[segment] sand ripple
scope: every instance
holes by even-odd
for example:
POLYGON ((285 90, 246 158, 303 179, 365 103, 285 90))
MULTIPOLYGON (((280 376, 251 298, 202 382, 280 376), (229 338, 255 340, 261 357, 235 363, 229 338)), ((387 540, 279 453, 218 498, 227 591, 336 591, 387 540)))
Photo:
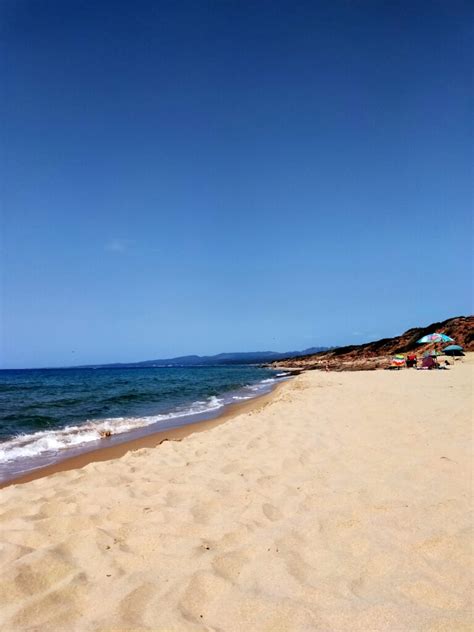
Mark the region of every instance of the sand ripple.
POLYGON ((422 374, 415 372, 355 374, 305 374, 281 388, 272 402, 204 433, 129 454, 113 462, 92 463, 80 470, 62 473, 1 491, 0 613, 1 631, 184 631, 201 630, 247 632, 371 630, 440 632, 472 629, 471 558, 472 442, 470 431, 471 364, 467 363, 443 374, 422 374))

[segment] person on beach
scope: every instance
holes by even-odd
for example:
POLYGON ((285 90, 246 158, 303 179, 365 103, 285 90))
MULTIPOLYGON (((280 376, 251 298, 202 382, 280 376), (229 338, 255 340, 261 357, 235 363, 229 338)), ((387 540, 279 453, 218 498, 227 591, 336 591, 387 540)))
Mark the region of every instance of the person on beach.
POLYGON ((427 356, 423 359, 421 369, 428 370, 436 369, 438 366, 437 362, 435 360, 432 356, 427 356))

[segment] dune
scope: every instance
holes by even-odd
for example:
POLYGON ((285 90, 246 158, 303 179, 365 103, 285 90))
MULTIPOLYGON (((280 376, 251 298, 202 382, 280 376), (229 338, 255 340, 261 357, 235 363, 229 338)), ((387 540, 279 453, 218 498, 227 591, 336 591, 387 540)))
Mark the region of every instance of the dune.
POLYGON ((0 630, 74 630, 179 632, 191 630, 236 631, 465 631, 473 629, 472 592, 472 390, 473 358, 471 354, 448 371, 305 372, 279 388, 272 397, 224 423, 182 439, 127 452, 124 456, 7 487, 0 492, 0 630))

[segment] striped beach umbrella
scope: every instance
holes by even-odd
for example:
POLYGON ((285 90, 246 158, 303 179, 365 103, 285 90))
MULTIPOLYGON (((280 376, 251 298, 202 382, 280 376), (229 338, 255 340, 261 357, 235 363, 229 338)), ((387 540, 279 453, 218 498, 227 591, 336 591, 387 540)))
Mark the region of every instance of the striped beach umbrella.
POLYGON ((398 354, 394 356, 391 361, 392 366, 396 366, 400 367, 405 365, 405 358, 403 355, 399 354, 398 354))
POLYGON ((430 343, 453 342, 455 341, 450 337, 445 334, 435 332, 437 333, 427 334, 417 341, 418 344, 430 343))

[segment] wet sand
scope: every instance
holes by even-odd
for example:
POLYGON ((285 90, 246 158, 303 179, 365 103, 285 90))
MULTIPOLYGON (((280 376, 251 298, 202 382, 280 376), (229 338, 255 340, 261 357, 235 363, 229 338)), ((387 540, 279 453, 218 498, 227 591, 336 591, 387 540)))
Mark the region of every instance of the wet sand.
POLYGON ((104 438, 102 447, 91 450, 75 456, 63 459, 53 464, 30 471, 22 475, 0 483, 0 490, 11 485, 21 484, 60 472, 82 468, 90 463, 117 459, 129 452, 144 448, 154 448, 167 441, 179 441, 192 434, 210 429, 233 418, 238 415, 252 410, 256 411, 267 403, 278 388, 286 382, 282 382, 274 386, 271 392, 255 397, 250 400, 227 405, 221 414, 213 418, 158 432, 152 433, 142 437, 125 441, 118 444, 108 445, 108 437, 104 438))
POLYGON ((98 461, 3 489, 0 495, 2 546, 0 550, 0 630, 4 631, 159 631, 218 630, 227 632, 328 631, 451 632, 473 630, 472 591, 473 436, 472 431, 473 364, 471 355, 448 371, 377 371, 358 373, 307 372, 286 383, 256 409, 241 410, 234 418, 178 440, 129 451, 119 458, 98 461))

